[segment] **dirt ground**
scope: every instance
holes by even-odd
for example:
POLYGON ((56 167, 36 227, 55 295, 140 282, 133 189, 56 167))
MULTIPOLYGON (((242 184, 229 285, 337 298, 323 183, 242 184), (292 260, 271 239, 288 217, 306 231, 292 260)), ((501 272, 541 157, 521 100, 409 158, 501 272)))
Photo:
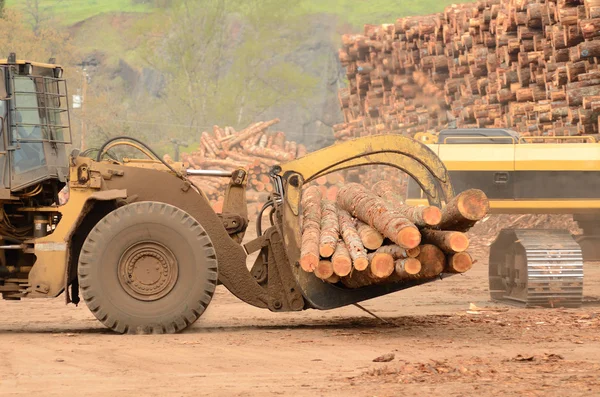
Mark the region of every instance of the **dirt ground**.
POLYGON ((2 364, 0 396, 42 395, 47 396, 255 396, 278 395, 311 396, 468 396, 472 395, 511 396, 600 396, 600 264, 585 264, 585 306, 580 309, 525 309, 491 303, 488 298, 486 248, 478 248, 478 261, 469 273, 364 302, 364 306, 385 320, 380 321, 353 306, 326 312, 317 311, 277 314, 247 306, 220 286, 204 317, 182 335, 122 336, 106 331, 82 303, 79 307, 65 306, 63 297, 47 301, 0 302, 0 356, 2 364), (468 310, 471 303, 494 311, 468 310), (373 362, 386 354, 390 362, 373 362))

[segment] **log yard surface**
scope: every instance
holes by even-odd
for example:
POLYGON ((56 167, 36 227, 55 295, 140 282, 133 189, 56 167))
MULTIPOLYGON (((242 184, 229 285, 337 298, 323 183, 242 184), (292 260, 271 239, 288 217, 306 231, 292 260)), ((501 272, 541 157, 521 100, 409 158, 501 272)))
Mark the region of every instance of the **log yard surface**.
POLYGON ((364 302, 363 306, 385 321, 377 320, 354 306, 325 312, 313 310, 297 313, 271 313, 242 303, 220 286, 206 314, 185 333, 172 335, 117 335, 104 328, 84 306, 65 306, 62 297, 47 301, 0 302, 4 320, 0 324, 0 349, 3 359, 3 374, 0 380, 0 396, 24 396, 44 390, 46 396, 78 395, 82 389, 86 396, 259 396, 282 395, 307 396, 464 396, 468 395, 509 396, 597 396, 600 391, 600 263, 585 263, 584 306, 578 309, 526 309, 490 302, 487 284, 487 260, 489 240, 481 236, 486 222, 471 229, 474 266, 468 273, 364 302))

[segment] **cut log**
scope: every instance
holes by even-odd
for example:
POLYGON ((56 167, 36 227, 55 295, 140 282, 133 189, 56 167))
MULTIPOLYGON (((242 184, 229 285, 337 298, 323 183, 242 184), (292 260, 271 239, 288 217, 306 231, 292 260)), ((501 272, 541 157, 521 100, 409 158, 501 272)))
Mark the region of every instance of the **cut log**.
POLYGON ((366 251, 363 245, 359 235, 354 225, 354 222, 351 216, 347 211, 338 208, 338 214, 339 226, 342 237, 348 250, 353 263, 354 268, 359 271, 365 270, 369 264, 366 251))
POLYGON ((227 150, 231 147, 257 135, 261 133, 272 125, 277 124, 280 120, 276 118, 267 122, 258 123, 250 127, 236 135, 232 136, 235 138, 226 140, 222 144, 224 149, 227 150))
POLYGON ((383 180, 384 181, 377 182, 372 188, 373 192, 390 204, 390 209, 395 210, 417 226, 435 226, 441 221, 441 212, 438 207, 428 206, 409 206, 404 204, 401 196, 396 191, 396 187, 391 182, 383 180))
POLYGON ((404 203, 402 196, 398 193, 397 188, 399 188, 390 182, 385 180, 381 180, 372 186, 372 191, 380 197, 386 201, 395 205, 403 205, 404 203))
POLYGON ((331 284, 335 284, 339 282, 340 281, 340 277, 338 275, 334 274, 333 275, 326 279, 325 281, 331 284))
POLYGON ((328 258, 333 254, 336 248, 339 236, 339 224, 336 204, 334 202, 327 200, 321 200, 321 212, 320 235, 319 253, 321 257, 328 258))
POLYGON ((300 262, 301 267, 304 271, 311 272, 315 270, 318 264, 319 260, 320 222, 321 224, 321 192, 316 186, 311 186, 306 189, 302 195, 301 203, 302 209, 302 235, 300 262))
POLYGON ((384 239, 382 235, 376 230, 367 224, 357 219, 357 231, 365 248, 372 250, 378 249, 382 244, 384 239))
POLYGON ((391 254, 385 253, 381 253, 376 252, 368 254, 369 264, 369 270, 375 278, 385 278, 389 276, 393 273, 394 269, 394 259, 391 254))
POLYGON ((386 253, 391 255, 395 260, 400 259, 411 257, 417 257, 420 252, 420 247, 418 246, 414 248, 410 249, 406 249, 401 247, 397 245, 383 245, 375 251, 381 253, 386 253))
POLYGON ((476 222, 484 218, 487 214, 489 210, 489 201, 484 192, 478 189, 469 189, 460 193, 450 200, 442 210, 442 217, 441 222, 436 226, 442 230, 451 230, 465 232, 469 230, 476 222))
POLYGON ((341 277, 346 276, 352 271, 352 260, 350 256, 349 252, 343 240, 339 239, 337 244, 336 249, 331 258, 333 266, 333 270, 336 275, 341 277))
MULTIPOLYGON (((385 236, 397 244, 405 248, 413 248, 419 245, 421 238, 419 230, 408 220, 398 212, 390 210, 387 203, 382 198, 371 192, 361 185, 355 183, 351 183, 344 186, 338 191, 337 202, 340 208, 350 213, 377 230, 385 236)), ((340 228, 343 229, 340 222, 340 228)))
POLYGON ((404 259, 399 259, 395 261, 395 271, 396 275, 400 277, 401 279, 412 278, 420 273, 422 269, 422 265, 420 261, 416 258, 402 258, 404 259))
POLYGON ((421 264, 421 270, 418 274, 419 277, 426 278, 432 278, 437 276, 444 271, 446 263, 446 259, 445 255, 441 249, 431 244, 425 244, 420 246, 421 250, 419 255, 417 258, 421 264))
POLYGON ((314 271, 315 276, 323 280, 327 280, 329 278, 334 274, 332 262, 328 260, 319 260, 318 264, 314 271))
POLYGON ((465 233, 454 231, 423 229, 422 232, 423 240, 422 238, 423 243, 435 245, 447 253, 455 253, 462 252, 468 249, 469 245, 469 240, 465 233))
POLYGON ((473 264, 473 260, 469 253, 465 252, 462 252, 449 255, 447 259, 447 267, 445 271, 449 273, 464 273, 472 268, 473 264))

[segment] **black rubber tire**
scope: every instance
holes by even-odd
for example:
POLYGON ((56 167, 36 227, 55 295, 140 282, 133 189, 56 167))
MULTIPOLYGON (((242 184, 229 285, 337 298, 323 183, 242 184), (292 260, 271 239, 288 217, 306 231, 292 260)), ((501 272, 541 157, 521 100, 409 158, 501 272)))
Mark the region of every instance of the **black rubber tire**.
POLYGON ((175 333, 183 330, 195 322, 204 312, 211 300, 217 284, 218 274, 216 255, 212 242, 205 230, 194 218, 184 211, 171 205, 157 202, 138 202, 121 207, 105 216, 91 231, 83 244, 78 265, 78 278, 83 297, 88 307, 98 320, 111 329, 119 333, 141 334, 158 333, 175 333), (147 301, 137 299, 125 290, 121 283, 118 273, 119 260, 127 249, 144 241, 150 241, 161 244, 169 249, 177 260, 178 272, 175 283, 166 295, 157 300, 147 301))

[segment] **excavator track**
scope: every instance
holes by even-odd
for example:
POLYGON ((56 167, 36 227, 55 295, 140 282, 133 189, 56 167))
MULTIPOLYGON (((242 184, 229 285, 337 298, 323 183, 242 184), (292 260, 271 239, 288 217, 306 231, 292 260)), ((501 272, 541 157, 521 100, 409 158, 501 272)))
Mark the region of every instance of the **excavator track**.
POLYGON ((524 229, 504 229, 499 235, 490 248, 489 272, 490 292, 492 299, 504 301, 529 307, 581 307, 583 294, 583 257, 581 248, 570 233, 564 230, 524 229))

